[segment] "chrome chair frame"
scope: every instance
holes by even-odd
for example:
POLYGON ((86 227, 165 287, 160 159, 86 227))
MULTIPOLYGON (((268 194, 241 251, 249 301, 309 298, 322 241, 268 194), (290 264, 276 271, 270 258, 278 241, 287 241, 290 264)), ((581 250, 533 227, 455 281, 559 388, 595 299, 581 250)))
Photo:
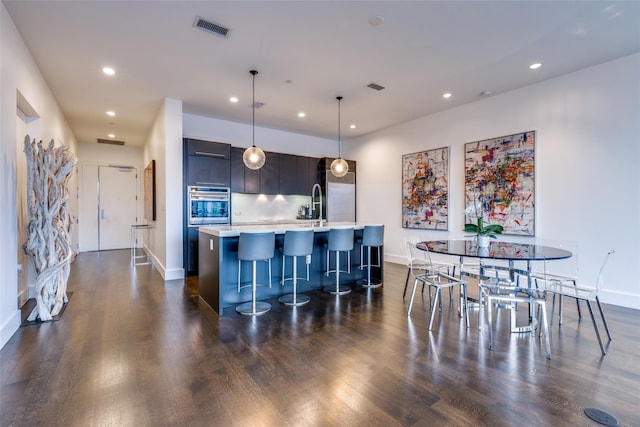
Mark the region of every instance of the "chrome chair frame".
MULTIPOLYGON (((599 271, 595 287, 586 286, 579 283, 577 279, 560 276, 548 275, 541 277, 535 277, 536 282, 541 281, 545 281, 545 289, 552 294, 552 303, 551 318, 552 320, 555 308, 555 299, 557 295, 560 301, 559 314, 559 327, 562 325, 563 297, 570 297, 575 299, 579 307, 579 301, 585 301, 587 305, 601 351, 603 356, 607 354, 590 301, 595 301, 597 305, 608 339, 607 344, 613 340, 598 295, 599 290, 604 280, 604 275, 611 255, 615 253, 614 249, 608 251, 602 264, 599 271)), ((581 318, 579 310, 579 319, 581 318)))

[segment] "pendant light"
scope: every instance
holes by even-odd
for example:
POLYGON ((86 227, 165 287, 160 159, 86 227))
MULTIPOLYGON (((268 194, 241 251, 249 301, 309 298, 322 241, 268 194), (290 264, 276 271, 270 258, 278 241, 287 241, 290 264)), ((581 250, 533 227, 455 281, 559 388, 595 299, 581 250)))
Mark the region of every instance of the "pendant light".
POLYGON ((330 168, 332 174, 337 177, 342 177, 346 175, 348 171, 348 164, 345 160, 341 158, 341 149, 340 126, 340 110, 341 100, 344 98, 341 96, 335 97, 338 101, 338 134, 339 150, 339 154, 338 158, 331 163, 330 168))
POLYGON ((255 146, 255 77, 259 72, 255 70, 251 70, 250 73, 253 77, 253 86, 252 111, 252 141, 253 145, 245 150, 243 154, 243 161, 246 167, 253 170, 257 170, 263 167, 266 160, 266 156, 263 150, 255 146))

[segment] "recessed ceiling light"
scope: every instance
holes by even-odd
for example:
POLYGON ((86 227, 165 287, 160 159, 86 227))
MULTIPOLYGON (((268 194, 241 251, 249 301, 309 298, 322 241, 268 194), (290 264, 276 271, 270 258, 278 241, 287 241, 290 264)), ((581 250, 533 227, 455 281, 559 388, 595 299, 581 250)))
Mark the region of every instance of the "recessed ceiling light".
POLYGON ((355 124, 351 124, 350 127, 350 129, 355 129, 356 127, 356 125, 355 124))
POLYGON ((115 70, 113 68, 109 67, 104 67, 102 70, 104 74, 109 75, 115 75, 115 70))
POLYGON ((238 98, 234 96, 230 97, 229 101, 233 103, 237 103, 238 102, 238 98))
POLYGON ((486 90, 480 93, 482 94, 479 95, 487 97, 492 95, 493 94, 492 91, 488 90, 486 90))
POLYGON ((529 68, 530 69, 534 70, 540 68, 542 65, 542 63, 534 63, 530 65, 529 68))
POLYGON ((379 25, 383 23, 385 19, 384 16, 380 15, 375 16, 371 17, 369 21, 370 25, 375 26, 379 25))
POLYGON ((110 116, 115 116, 115 112, 113 111, 107 111, 106 114, 110 116))
POLYGON ((115 138, 115 134, 110 133, 111 134, 106 135, 110 138, 115 138))
POLYGON ((451 97, 453 95, 450 93, 445 93, 441 96, 446 99, 447 99, 451 97))
POLYGON ((299 112, 298 115, 298 117, 302 118, 306 117, 306 113, 303 112, 299 112))

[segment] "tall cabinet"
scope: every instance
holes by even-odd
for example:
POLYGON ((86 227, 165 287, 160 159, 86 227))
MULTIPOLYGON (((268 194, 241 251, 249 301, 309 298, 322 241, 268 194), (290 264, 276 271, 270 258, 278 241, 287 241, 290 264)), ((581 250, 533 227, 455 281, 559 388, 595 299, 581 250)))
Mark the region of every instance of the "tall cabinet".
POLYGON ((188 138, 183 138, 184 147, 183 172, 184 191, 183 212, 184 221, 183 230, 183 265, 187 276, 198 275, 198 227, 188 227, 188 211, 187 207, 188 199, 188 186, 216 187, 230 187, 231 175, 231 145, 227 144, 188 138))

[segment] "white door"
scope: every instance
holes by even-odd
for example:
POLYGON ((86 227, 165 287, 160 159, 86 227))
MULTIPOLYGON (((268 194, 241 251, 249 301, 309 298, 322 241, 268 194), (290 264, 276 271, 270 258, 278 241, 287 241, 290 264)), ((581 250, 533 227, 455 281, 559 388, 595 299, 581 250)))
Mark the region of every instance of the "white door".
POLYGON ((132 167, 120 167, 100 166, 98 171, 99 189, 99 229, 98 234, 99 250, 104 250, 130 248, 131 240, 131 225, 136 224, 137 200, 137 170, 132 167))
POLYGON ((98 176, 99 166, 84 163, 82 167, 82 201, 80 217, 80 237, 81 251, 99 251, 99 190, 98 192, 99 184, 98 176))

